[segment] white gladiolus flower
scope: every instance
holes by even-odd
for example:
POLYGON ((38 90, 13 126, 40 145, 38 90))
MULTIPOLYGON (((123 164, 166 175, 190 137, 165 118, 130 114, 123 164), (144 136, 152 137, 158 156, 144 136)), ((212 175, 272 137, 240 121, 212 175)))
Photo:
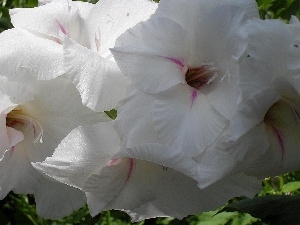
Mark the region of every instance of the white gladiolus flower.
POLYGON ((111 54, 109 48, 114 46, 116 38, 128 28, 133 26, 137 23, 148 18, 154 12, 157 7, 156 3, 145 0, 102 0, 95 4, 86 3, 67 0, 55 0, 46 4, 42 4, 38 7, 30 9, 14 9, 10 10, 13 26, 26 29, 38 35, 52 40, 58 43, 62 43, 64 48, 64 71, 71 79, 81 94, 82 99, 84 104, 97 111, 109 110, 118 106, 118 101, 124 97, 125 91, 125 79, 122 75, 111 54))
MULTIPOLYGON (((238 64, 236 59, 245 51, 245 42, 239 42, 237 37, 243 35, 239 28, 250 18, 259 17, 256 2, 251 0, 239 1, 188 1, 167 1, 162 0, 157 10, 149 20, 140 23, 123 34, 118 38, 112 52, 121 70, 132 82, 132 92, 120 108, 117 120, 117 129, 126 148, 132 148, 145 144, 159 144, 167 147, 157 154, 157 159, 152 158, 152 162, 158 162, 161 155, 176 154, 189 159, 191 163, 195 162, 201 165, 201 156, 209 146, 213 144, 220 135, 228 126, 229 122, 236 110, 236 102, 239 91, 237 84, 238 74, 238 64), (156 138, 145 137, 155 133, 156 138)), ((192 172, 187 164, 183 165, 177 164, 166 165, 185 173, 198 181, 201 188, 204 184, 197 173, 202 172, 195 167, 192 172)))
POLYGON ((86 200, 83 193, 79 190, 61 183, 41 174, 32 167, 31 163, 41 161, 52 154, 54 150, 64 137, 73 129, 80 125, 85 125, 97 123, 102 120, 107 121, 109 118, 104 114, 96 113, 82 105, 79 94, 73 84, 68 80, 61 77, 46 81, 29 81, 25 83, 9 82, 6 77, 0 77, 0 86, 1 90, 0 94, 1 102, 0 106, 1 126, 0 138, 1 140, 0 181, 0 198, 3 199, 11 190, 17 193, 34 194, 37 207, 37 213, 45 218, 57 219, 67 215, 84 204, 86 200))
POLYGON ((35 163, 34 167, 40 171, 62 182, 78 188, 85 192, 90 212, 93 217, 101 211, 112 209, 121 209, 128 213, 134 221, 153 217, 164 216, 171 216, 179 218, 213 209, 223 204, 233 197, 239 195, 243 195, 251 197, 260 189, 260 182, 256 179, 247 177, 243 174, 239 174, 225 179, 213 185, 206 189, 199 189, 196 182, 192 179, 179 172, 164 166, 141 160, 125 157, 131 155, 126 149, 119 152, 120 146, 120 141, 118 135, 110 123, 100 123, 91 127, 81 127, 74 130, 64 139, 55 151, 52 157, 48 157, 43 163, 35 163), (117 152, 118 156, 113 157, 117 152))
MULTIPOLYGON (((300 112, 300 97, 299 66, 300 52, 299 48, 300 44, 300 24, 298 20, 291 24, 286 24, 278 20, 255 20, 250 22, 245 28, 248 33, 248 48, 246 53, 250 56, 244 60, 241 69, 241 84, 242 93, 240 107, 230 126, 230 135, 237 139, 243 136, 247 136, 251 131, 260 133, 260 139, 264 139, 265 144, 260 149, 262 156, 252 164, 248 174, 254 175, 260 178, 271 176, 293 171, 300 169, 299 162, 300 157, 299 150, 299 142, 300 128, 299 124, 300 112)), ((250 147, 246 150, 249 152, 254 152, 249 142, 250 147)))
POLYGON ((252 20, 243 29, 249 33, 245 36, 248 46, 245 53, 247 57, 243 59, 240 69, 240 80, 241 94, 237 112, 230 122, 228 129, 224 135, 220 138, 202 158, 204 166, 213 165, 220 165, 213 170, 207 170, 200 175, 210 184, 226 175, 240 171, 247 171, 247 174, 253 175, 259 178, 263 178, 297 170, 299 170, 299 162, 300 156, 298 151, 300 130, 299 121, 300 104, 299 87, 299 65, 300 53, 298 47, 300 44, 299 34, 300 28, 299 21, 289 25, 285 24, 278 20, 252 20), (226 161, 227 164, 219 163, 226 161))

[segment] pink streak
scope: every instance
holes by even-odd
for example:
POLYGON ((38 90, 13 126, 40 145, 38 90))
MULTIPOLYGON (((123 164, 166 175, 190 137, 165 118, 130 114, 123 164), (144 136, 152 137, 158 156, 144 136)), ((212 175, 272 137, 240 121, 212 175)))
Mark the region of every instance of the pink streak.
POLYGON ((10 157, 13 155, 15 146, 12 146, 10 149, 10 157))
POLYGON ((169 57, 164 57, 167 59, 173 62, 181 67, 185 67, 185 66, 181 60, 175 58, 169 57))
POLYGON ((129 161, 130 159, 129 165, 129 169, 127 177, 125 182, 127 182, 129 179, 132 173, 134 165, 134 159, 130 158, 129 161))
POLYGON ((114 158, 116 159, 112 159, 108 164, 108 166, 117 165, 119 162, 119 158, 114 158))
POLYGON ((272 125, 271 126, 273 130, 273 134, 274 133, 280 145, 282 157, 281 156, 281 160, 283 163, 284 150, 285 152, 284 145, 284 141, 282 135, 279 130, 272 125))
POLYGON ((66 35, 67 35, 67 32, 61 23, 56 20, 57 23, 61 31, 66 35))
POLYGON ((94 35, 95 39, 95 43, 97 51, 98 53, 100 50, 100 40, 101 34, 100 36, 100 31, 99 26, 97 31, 99 32, 97 34, 96 31, 94 35))
POLYGON ((193 90, 191 96, 191 102, 190 111, 191 109, 192 108, 194 103, 197 98, 198 94, 197 90, 193 90))

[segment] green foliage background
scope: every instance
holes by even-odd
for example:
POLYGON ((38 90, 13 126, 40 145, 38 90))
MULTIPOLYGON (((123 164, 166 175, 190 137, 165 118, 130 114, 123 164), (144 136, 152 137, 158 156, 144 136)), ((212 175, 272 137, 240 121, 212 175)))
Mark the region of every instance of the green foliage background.
MULTIPOLYGON (((138 225, 151 225, 153 224, 166 225, 248 225, 252 224, 261 225, 269 224, 276 225, 287 225, 300 224, 300 172, 294 172, 280 176, 268 178, 262 181, 262 191, 252 200, 241 197, 233 199, 225 206, 210 212, 189 216, 182 220, 178 220, 173 218, 156 218, 134 223, 138 225), (252 215, 246 213, 251 213, 252 215)), ((129 217, 126 213, 119 211, 105 211, 93 218, 89 214, 87 206, 85 206, 71 215, 59 220, 48 220, 37 216, 35 206, 34 198, 30 195, 17 195, 11 192, 6 198, 0 201, 0 225, 75 225, 79 224, 94 225, 123 225, 132 224, 129 217)), ((259 7, 261 19, 272 19, 279 18, 285 21, 290 21, 291 15, 300 16, 300 0, 257 0, 259 7)), ((0 0, 0 32, 13 27, 14 26, 10 23, 9 8, 26 7, 32 7, 37 6, 37 0, 0 0)), ((98 0, 90 0, 94 4, 98 0)))

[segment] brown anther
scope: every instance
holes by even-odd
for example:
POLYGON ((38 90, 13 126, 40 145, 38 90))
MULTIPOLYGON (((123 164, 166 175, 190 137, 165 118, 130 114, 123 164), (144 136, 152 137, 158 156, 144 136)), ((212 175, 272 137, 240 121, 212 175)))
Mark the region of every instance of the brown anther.
POLYGON ((209 70, 207 66, 202 66, 198 68, 189 68, 186 73, 185 76, 186 81, 188 85, 197 89, 198 89, 205 84, 207 84, 212 76, 213 78, 214 72, 210 70, 209 70))

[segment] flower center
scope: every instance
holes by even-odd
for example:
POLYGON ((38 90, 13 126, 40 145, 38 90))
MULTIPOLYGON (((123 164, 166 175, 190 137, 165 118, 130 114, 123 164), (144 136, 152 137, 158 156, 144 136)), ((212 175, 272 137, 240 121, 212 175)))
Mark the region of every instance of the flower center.
POLYGON ((36 120, 28 116, 22 114, 22 111, 20 107, 17 107, 14 109, 9 113, 8 114, 6 118, 6 126, 11 127, 17 130, 22 132, 24 135, 27 134, 31 134, 34 143, 36 143, 39 141, 42 143, 43 130, 41 124, 36 120))
POLYGON ((197 89, 206 84, 208 84, 212 82, 217 76, 216 72, 218 68, 214 67, 213 63, 209 63, 211 64, 204 64, 201 66, 197 68, 188 68, 186 73, 185 75, 185 79, 188 85, 197 89))

